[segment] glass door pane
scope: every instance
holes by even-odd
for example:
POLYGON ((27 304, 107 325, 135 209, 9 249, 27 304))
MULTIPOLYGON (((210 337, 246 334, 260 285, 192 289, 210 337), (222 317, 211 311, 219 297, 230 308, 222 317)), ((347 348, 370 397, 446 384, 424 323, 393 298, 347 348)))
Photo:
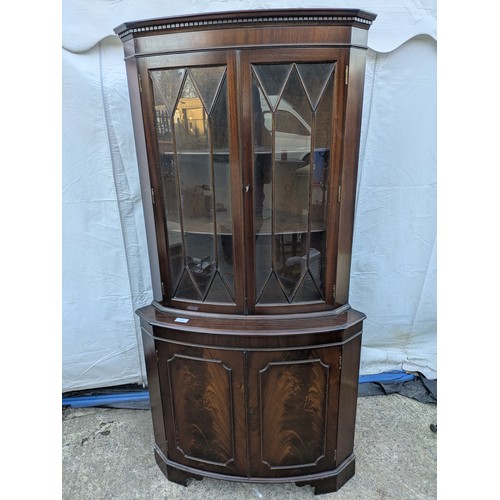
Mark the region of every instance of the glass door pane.
POLYGON ((230 186, 228 99, 225 66, 210 66, 150 71, 153 84, 156 118, 156 130, 160 155, 160 164, 168 240, 169 265, 172 285, 171 295, 176 299, 183 300, 234 304, 233 227, 231 215, 230 186))
POLYGON ((164 195, 164 208, 167 221, 168 250, 172 287, 176 290, 182 273, 183 259, 180 219, 180 210, 177 186, 177 172, 174 142, 174 135, 172 115, 185 74, 185 69, 176 69, 172 70, 151 72, 153 87, 155 109, 156 131, 158 148, 160 176, 164 195))
POLYGON ((256 305, 324 301, 327 192, 332 129, 333 75, 335 64, 330 62, 305 64, 252 64, 252 85, 255 255, 256 259, 256 305))

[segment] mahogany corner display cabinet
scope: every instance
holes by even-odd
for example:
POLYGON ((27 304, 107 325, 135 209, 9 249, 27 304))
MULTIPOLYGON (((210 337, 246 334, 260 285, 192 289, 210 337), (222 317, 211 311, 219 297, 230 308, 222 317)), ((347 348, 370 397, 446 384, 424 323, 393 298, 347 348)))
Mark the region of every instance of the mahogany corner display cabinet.
POLYGON ((212 13, 124 23, 114 30, 123 40, 145 217, 154 302, 136 311, 141 321, 153 423, 156 461, 169 480, 186 485, 189 479, 207 477, 244 482, 310 484, 317 495, 338 490, 355 472, 353 449, 363 314, 351 308, 348 301, 358 157, 368 30, 376 15, 355 9, 304 9, 212 13))

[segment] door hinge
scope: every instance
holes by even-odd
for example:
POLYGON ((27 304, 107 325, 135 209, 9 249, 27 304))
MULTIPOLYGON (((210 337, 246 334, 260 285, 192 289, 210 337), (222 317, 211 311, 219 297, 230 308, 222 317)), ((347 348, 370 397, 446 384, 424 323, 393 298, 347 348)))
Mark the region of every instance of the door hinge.
POLYGON ((157 349, 155 351, 156 357, 156 361, 158 365, 159 363, 159 353, 157 349))
POLYGON ((343 370, 342 369, 342 355, 340 355, 339 358, 339 371, 343 370))
POLYGON ((335 448, 334 452, 334 456, 333 458, 334 462, 336 461, 337 457, 337 451, 335 448))
POLYGON ((338 189, 337 195, 338 203, 342 202, 341 201, 341 196, 342 186, 340 185, 339 184, 338 189))
POLYGON ((155 203, 155 195, 154 190, 155 189, 151 188, 151 193, 153 206, 155 203))
POLYGON ((346 65, 345 72, 345 85, 348 85, 349 75, 349 65, 346 65))
POLYGON ((138 76, 139 91, 141 94, 143 90, 142 89, 142 79, 141 75, 138 76))
POLYGON ((162 294, 164 297, 165 293, 165 289, 164 282, 161 282, 161 288, 162 294))
POLYGON ((334 284, 332 288, 332 295, 334 300, 335 300, 336 294, 336 285, 334 284))

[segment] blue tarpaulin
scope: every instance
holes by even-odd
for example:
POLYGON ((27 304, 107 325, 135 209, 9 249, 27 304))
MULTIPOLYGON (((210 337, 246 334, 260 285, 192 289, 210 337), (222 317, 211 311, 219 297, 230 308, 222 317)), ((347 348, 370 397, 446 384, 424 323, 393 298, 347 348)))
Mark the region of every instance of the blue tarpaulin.
MULTIPOLYGON (((90 391, 86 391, 80 395, 71 395, 62 399, 62 405, 74 408, 78 408, 102 406, 107 406, 117 408, 142 409, 150 409, 149 394, 147 390, 140 390, 124 392, 114 389, 109 393, 104 389, 94 393, 90 391)), ((360 392, 360 396, 392 393, 397 392, 401 394, 421 400, 421 398, 414 395, 418 392, 422 393, 422 391, 401 391, 400 389, 408 382, 416 381, 423 377, 400 370, 394 370, 377 374, 365 375, 359 376, 359 384, 366 384, 366 388, 360 392), (389 385, 393 388, 388 391, 383 389, 389 385), (368 385, 373 388, 369 389, 368 385)), ((419 384, 419 387, 424 387, 424 392, 428 392, 428 388, 426 384, 419 384)), ((435 399, 435 394, 430 397, 435 399)))

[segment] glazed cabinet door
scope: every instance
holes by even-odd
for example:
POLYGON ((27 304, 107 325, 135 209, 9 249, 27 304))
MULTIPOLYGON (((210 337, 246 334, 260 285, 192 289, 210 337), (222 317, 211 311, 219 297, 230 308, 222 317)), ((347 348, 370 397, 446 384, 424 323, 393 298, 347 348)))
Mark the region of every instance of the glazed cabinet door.
POLYGON ((277 352, 250 352, 248 364, 250 460, 253 476, 260 477, 297 476, 323 471, 335 468, 340 372, 340 346, 320 349, 292 350, 277 352))
POLYGON ((164 403, 164 416, 168 453, 168 458, 178 463, 204 470, 231 475, 246 475, 246 442, 244 402, 243 356, 241 352, 184 346, 165 342, 157 342, 160 389, 164 403))
POLYGON ((238 134, 236 122, 235 70, 234 57, 226 52, 150 57, 139 60, 148 155, 149 171, 152 187, 160 269, 164 304, 177 308, 218 312, 241 312, 243 308, 242 270, 235 264, 235 257, 241 250, 241 182, 238 155, 238 134))
POLYGON ((337 49, 312 49, 306 50, 283 49, 279 50, 255 50, 244 54, 242 68, 246 99, 243 113, 244 123, 252 125, 243 136, 249 138, 244 148, 246 182, 252 193, 246 197, 246 215, 251 224, 246 245, 252 252, 250 259, 254 272, 249 279, 249 308, 258 313, 331 309, 334 302, 334 248, 338 214, 337 197, 342 134, 344 53, 337 49))

